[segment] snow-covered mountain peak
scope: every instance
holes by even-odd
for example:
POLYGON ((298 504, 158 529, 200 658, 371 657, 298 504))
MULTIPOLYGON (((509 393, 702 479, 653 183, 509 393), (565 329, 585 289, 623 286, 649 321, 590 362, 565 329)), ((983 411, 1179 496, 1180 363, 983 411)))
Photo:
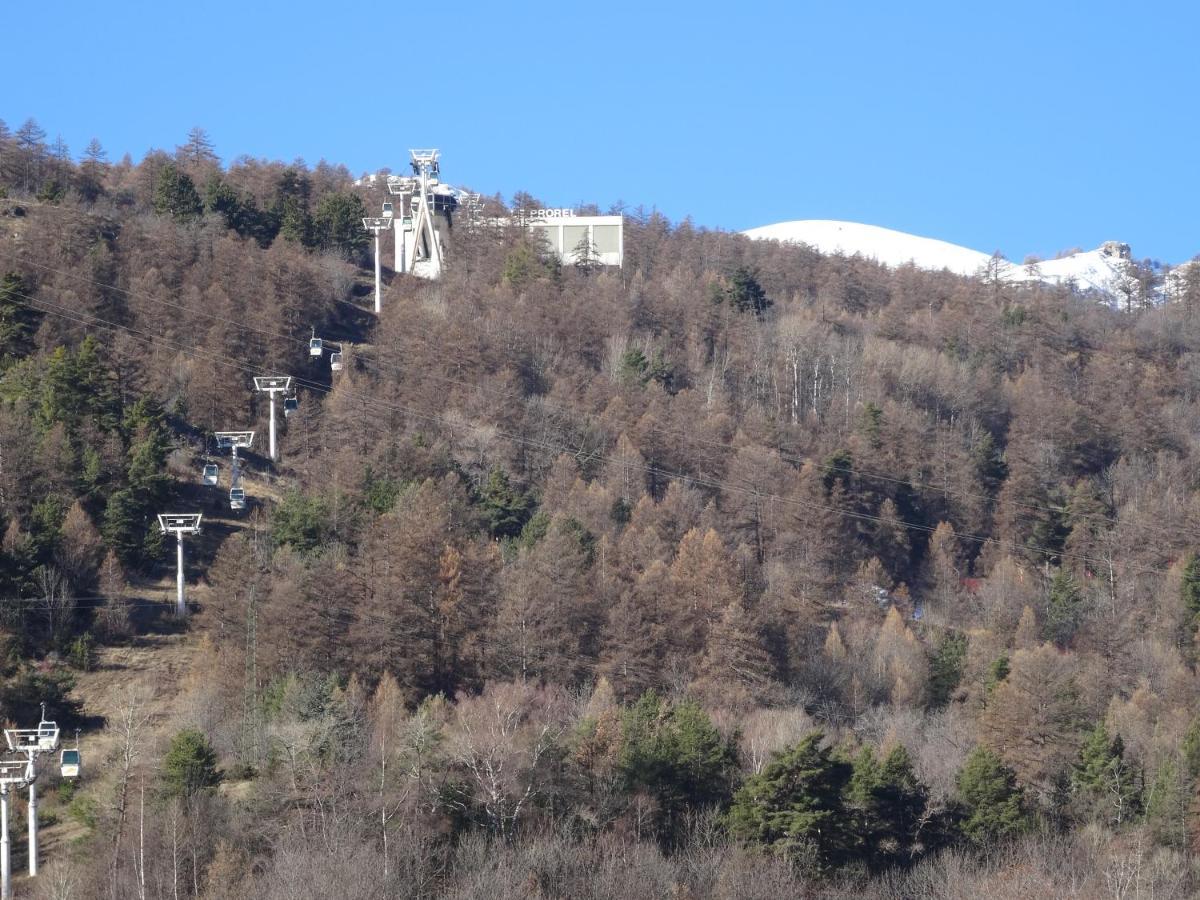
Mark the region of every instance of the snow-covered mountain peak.
MULTIPOLYGON (((984 274, 993 262, 993 255, 943 241, 866 224, 829 220, 797 220, 751 229, 743 233, 752 238, 808 245, 822 254, 858 255, 891 267, 911 264, 919 268, 937 271, 946 270, 965 277, 984 274)), ((996 261, 996 274, 1008 282, 1041 282, 1049 284, 1071 284, 1081 291, 1098 292, 1108 303, 1124 305, 1135 289, 1134 267, 1128 245, 1110 240, 1098 248, 1024 266, 1001 259, 996 261)))

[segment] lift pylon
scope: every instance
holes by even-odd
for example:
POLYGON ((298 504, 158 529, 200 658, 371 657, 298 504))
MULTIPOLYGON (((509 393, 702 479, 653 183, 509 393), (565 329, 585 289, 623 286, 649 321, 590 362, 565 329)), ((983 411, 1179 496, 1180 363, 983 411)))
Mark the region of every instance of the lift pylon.
POLYGON ((184 617, 187 612, 184 590, 184 556, 183 541, 185 535, 195 535, 200 533, 202 513, 179 513, 177 514, 158 514, 158 520, 160 529, 163 534, 175 534, 177 541, 177 614, 184 617))
POLYGON ((256 391, 268 393, 270 402, 269 454, 272 461, 277 461, 276 422, 276 394, 285 394, 290 391, 292 383, 292 376, 259 376, 254 378, 254 383, 256 391))

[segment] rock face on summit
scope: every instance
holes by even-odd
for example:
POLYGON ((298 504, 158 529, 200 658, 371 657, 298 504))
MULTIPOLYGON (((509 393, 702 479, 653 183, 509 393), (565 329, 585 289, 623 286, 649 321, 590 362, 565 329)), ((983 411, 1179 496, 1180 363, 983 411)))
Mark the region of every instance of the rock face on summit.
POLYGON ((910 265, 934 271, 945 270, 968 277, 982 275, 992 264, 1001 278, 1012 283, 1035 281, 1055 285, 1069 285, 1084 293, 1090 293, 1110 305, 1125 307, 1139 288, 1130 245, 1116 241, 1106 241, 1097 249, 1075 253, 1061 258, 1023 265, 1001 259, 996 261, 989 254, 943 241, 866 224, 828 220, 797 220, 755 228, 742 232, 750 238, 806 245, 821 253, 830 255, 861 256, 891 267, 910 265))

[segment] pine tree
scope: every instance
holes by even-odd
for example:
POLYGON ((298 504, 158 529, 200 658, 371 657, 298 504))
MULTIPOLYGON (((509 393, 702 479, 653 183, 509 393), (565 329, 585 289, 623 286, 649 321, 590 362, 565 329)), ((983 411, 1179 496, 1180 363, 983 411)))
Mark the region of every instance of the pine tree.
POLYGON ((971 841, 981 847, 1001 839, 1019 834, 1029 826, 1029 818, 1024 809, 1023 791, 1017 786, 1015 776, 992 751, 979 746, 970 754, 956 780, 958 796, 966 814, 961 826, 962 833, 971 841))
POLYGON ((727 816, 728 827, 735 838, 822 868, 836 866, 844 860, 854 842, 842 801, 853 774, 853 767, 823 746, 824 734, 816 730, 790 749, 778 755, 757 775, 750 777, 736 794, 727 816))
POLYGON ((348 258, 356 257, 364 251, 368 243, 368 236, 361 223, 367 213, 362 200, 357 194, 333 192, 325 195, 318 203, 313 218, 313 230, 316 243, 321 249, 336 251, 348 258))
POLYGON ((217 786, 223 777, 217 766, 217 756, 211 745, 202 732, 192 727, 179 732, 172 738, 170 746, 163 760, 163 776, 165 791, 168 796, 189 798, 199 792, 217 786))
POLYGON ((1192 800, 1193 781, 1182 769, 1178 761, 1169 759, 1162 763, 1156 773, 1146 797, 1145 818, 1156 841, 1165 846, 1182 851, 1187 849, 1188 841, 1189 808, 1192 800))
POLYGON ((1061 569, 1056 572, 1050 587, 1044 630, 1045 637, 1060 647, 1067 647, 1082 622, 1084 611, 1083 598, 1071 574, 1065 570, 1061 569))
POLYGON ((728 272, 722 280, 714 285, 712 298, 715 302, 727 304, 737 311, 742 313, 749 312, 759 316, 773 305, 750 268, 738 266, 728 272))
POLYGON ((190 176, 180 170, 172 163, 166 163, 161 168, 156 179, 153 199, 155 211, 164 215, 169 215, 179 221, 188 221, 199 217, 203 210, 200 197, 190 176))
POLYGON ((123 488, 114 492, 110 497, 106 506, 101 531, 107 545, 125 565, 140 563, 146 528, 145 511, 143 505, 130 488, 123 488))
POLYGON ((126 417, 125 427, 131 435, 128 457, 127 480, 130 488, 142 503, 148 506, 158 505, 164 500, 169 484, 169 477, 166 472, 166 461, 171 445, 164 414, 157 404, 147 398, 141 398, 131 408, 126 417))
POLYGON ((28 305, 32 294, 30 288, 19 274, 7 273, 0 277, 0 349, 0 368, 6 368, 16 360, 28 355, 32 349, 32 338, 40 315, 28 305))
POLYGON ((1181 579, 1180 595, 1183 606, 1188 618, 1187 622, 1189 630, 1194 633, 1200 620, 1200 556, 1191 553, 1184 568, 1181 579))
POLYGON ((1200 778, 1200 717, 1193 720, 1185 734, 1180 748, 1183 770, 1187 777, 1193 779, 1200 778))
POLYGON ((1079 759, 1072 772, 1071 787, 1081 814, 1088 817, 1097 817, 1109 824, 1119 825, 1131 818, 1134 814, 1138 796, 1133 773, 1124 758, 1124 745, 1119 735, 1111 738, 1103 722, 1099 722, 1088 736, 1080 751, 1079 759))
POLYGON ((922 850, 919 835, 928 800, 928 790, 916 777, 908 751, 901 745, 896 745, 881 762, 869 746, 865 746, 853 760, 853 772, 845 794, 845 801, 853 823, 855 854, 864 858, 873 869, 881 870, 911 862, 922 850))
POLYGON ((877 404, 871 401, 866 401, 861 411, 859 421, 859 430, 866 439, 868 446, 872 449, 879 449, 882 444, 882 433, 884 421, 884 413, 882 408, 877 404))
POLYGON ((645 790, 658 801, 660 835, 669 845, 678 837, 687 809, 719 805, 728 800, 731 781, 736 765, 736 747, 722 737, 703 710, 691 700, 669 705, 654 692, 647 692, 622 715, 623 741, 617 767, 628 791, 645 790))
POLYGON ((601 257, 586 228, 584 233, 575 247, 571 251, 575 269, 586 276, 602 269, 601 257))
POLYGON ((1000 654, 989 666, 984 681, 985 695, 991 695, 994 690, 1006 680, 1011 670, 1010 657, 1006 654, 1000 654))
POLYGON ((306 174, 294 168, 288 167, 280 174, 275 186, 275 199, 270 209, 274 217, 279 222, 279 234, 284 240, 306 246, 313 246, 313 227, 309 209, 311 186, 306 174))
POLYGON ((481 490, 481 503, 488 521, 489 532, 493 538, 517 537, 532 514, 534 506, 533 499, 528 495, 512 487, 506 472, 499 468, 494 468, 489 474, 487 481, 481 490))
POLYGON ((899 864, 912 858, 918 848, 919 832, 928 801, 928 789, 917 778, 909 751, 902 745, 897 745, 884 757, 875 791, 875 802, 880 825, 880 845, 886 865, 899 864))
POLYGON ((967 638, 965 634, 949 631, 942 636, 930 660, 928 693, 929 705, 935 709, 946 706, 961 680, 967 657, 967 638))

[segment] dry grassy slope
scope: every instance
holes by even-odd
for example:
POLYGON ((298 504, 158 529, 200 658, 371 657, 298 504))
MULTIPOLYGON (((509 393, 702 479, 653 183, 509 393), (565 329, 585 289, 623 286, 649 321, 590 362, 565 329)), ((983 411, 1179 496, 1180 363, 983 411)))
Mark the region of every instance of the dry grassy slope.
MULTIPOLYGON (((126 645, 101 647, 95 668, 77 675, 73 696, 82 704, 84 716, 103 722, 100 728, 80 734, 85 773, 78 783, 78 792, 103 805, 111 797, 122 740, 120 725, 133 697, 140 706, 145 723, 141 733, 144 760, 160 757, 171 734, 206 714, 207 696, 198 671, 206 649, 204 611, 211 590, 199 570, 217 554, 220 544, 232 534, 250 526, 256 509, 280 499, 282 489, 277 479, 247 468, 243 480, 253 508, 237 514, 228 509, 227 499, 228 461, 222 466, 223 487, 184 486, 184 496, 206 509, 204 534, 188 541, 188 600, 194 611, 183 628, 174 618, 175 588, 173 573, 166 573, 161 580, 133 586, 126 597, 136 605, 139 633, 126 645)), ((70 851, 71 843, 87 834, 87 828, 75 819, 51 789, 42 808, 55 820, 41 831, 43 865, 70 851)), ((57 776, 46 780, 49 786, 57 783, 57 776)), ((200 462, 190 468, 199 471, 200 462)))

